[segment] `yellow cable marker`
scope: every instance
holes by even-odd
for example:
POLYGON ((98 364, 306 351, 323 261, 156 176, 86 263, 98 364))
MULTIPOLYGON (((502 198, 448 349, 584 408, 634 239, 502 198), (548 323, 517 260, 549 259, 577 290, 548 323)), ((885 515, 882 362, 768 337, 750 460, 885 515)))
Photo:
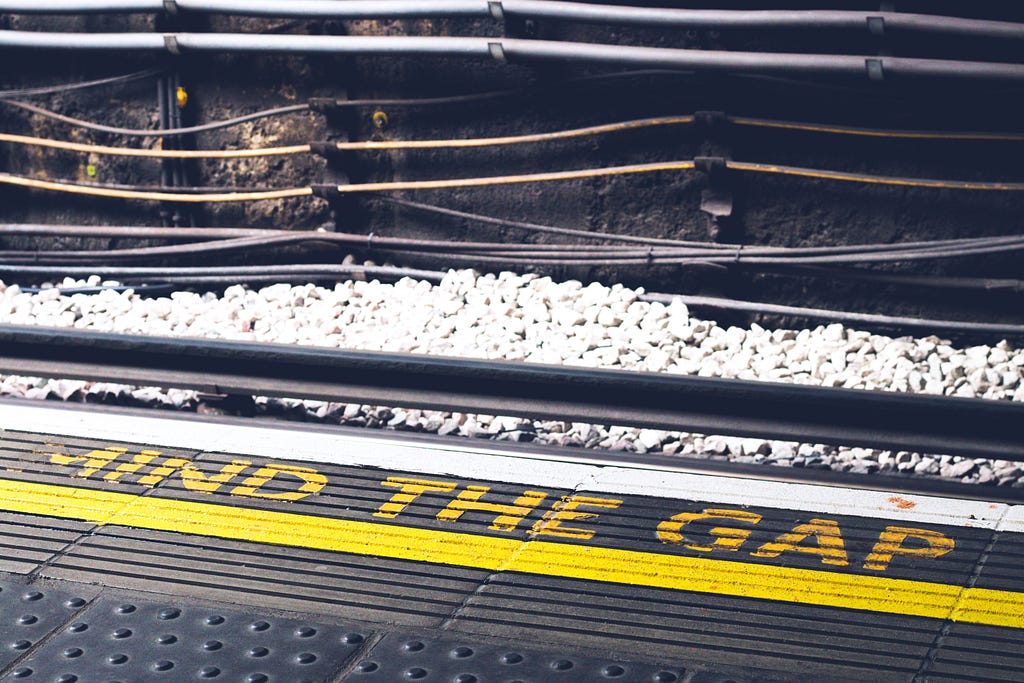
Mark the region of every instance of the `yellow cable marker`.
POLYGON ((0 509, 12 512, 211 537, 498 571, 512 571, 539 575, 780 601, 784 602, 915 616, 1024 629, 1024 594, 928 582, 628 550, 539 541, 529 541, 350 520, 71 487, 0 479, 0 509))

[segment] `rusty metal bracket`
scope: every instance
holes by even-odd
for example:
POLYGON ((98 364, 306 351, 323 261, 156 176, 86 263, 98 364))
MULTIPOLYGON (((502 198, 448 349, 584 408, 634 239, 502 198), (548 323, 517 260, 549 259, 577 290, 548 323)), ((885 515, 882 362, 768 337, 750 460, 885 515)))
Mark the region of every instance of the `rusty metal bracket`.
POLYGON ((730 229, 735 206, 733 189, 731 185, 728 170, 728 161, 723 157, 695 157, 694 162, 694 168, 704 174, 706 178, 707 186, 702 190, 700 209, 709 219, 709 232, 712 239, 719 242, 730 229))

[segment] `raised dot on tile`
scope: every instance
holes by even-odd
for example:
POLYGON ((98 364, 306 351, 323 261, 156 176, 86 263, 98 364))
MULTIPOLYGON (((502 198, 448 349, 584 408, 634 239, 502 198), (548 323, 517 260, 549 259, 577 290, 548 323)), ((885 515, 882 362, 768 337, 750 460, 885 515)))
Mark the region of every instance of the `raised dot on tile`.
POLYGON ((478 680, 476 676, 468 673, 464 673, 455 677, 453 683, 477 683, 478 680))
POLYGON ((22 601, 36 601, 41 600, 44 596, 42 592, 36 591, 29 591, 22 595, 22 601))
POLYGON ((158 614, 158 618, 162 620, 170 620, 178 618, 181 614, 181 610, 176 608, 166 608, 161 610, 158 614))
POLYGON ((416 667, 406 670, 404 673, 405 678, 412 680, 418 680, 426 677, 428 674, 427 670, 422 668, 416 667))
POLYGON ((12 672, 12 675, 16 678, 26 678, 32 675, 33 671, 30 667, 19 667, 12 672))
POLYGON ((215 651, 220 650, 223 646, 223 642, 216 640, 211 640, 205 642, 202 646, 204 650, 209 651, 215 651))
POLYGON ((252 657, 259 658, 267 656, 269 654, 269 650, 266 647, 258 646, 249 650, 248 654, 252 657))
POLYGON ((464 646, 458 646, 451 651, 451 656, 454 658, 462 659, 470 657, 475 653, 471 648, 464 646))
POLYGON ((368 673, 378 670, 379 666, 376 662, 370 661, 363 661, 358 664, 356 668, 357 672, 368 673))
POLYGON ((308 638, 316 635, 317 631, 316 629, 308 626, 303 626, 295 629, 295 636, 301 638, 308 638))
POLYGON ((418 652, 424 649, 425 645, 420 641, 410 641, 402 645, 402 649, 408 652, 418 652))
POLYGON ((212 626, 223 624, 225 621, 224 617, 217 615, 211 615, 204 620, 207 625, 214 625, 212 626))
POLYGON ((79 677, 77 675, 69 673, 65 673, 60 676, 56 679, 56 683, 76 683, 79 681, 79 677))
POLYGON ((260 632, 268 630, 270 628, 270 624, 265 621, 257 621, 250 625, 250 629, 253 631, 260 632))
POLYGON ((11 647, 16 650, 25 650, 31 647, 31 641, 22 639, 23 640, 18 640, 11 644, 11 647))
POLYGON ((574 665, 572 661, 564 659, 560 660, 557 660, 551 663, 551 668, 555 670, 561 671, 565 671, 573 668, 574 665))
POLYGON ((202 678, 214 678, 220 675, 221 672, 219 668, 214 666, 208 666, 201 669, 200 668, 199 675, 202 678))
POLYGON ((660 671, 654 675, 654 679, 653 679, 655 683, 674 683, 678 680, 678 676, 672 672, 664 671, 660 671))
POLYGON ((107 661, 112 664, 116 665, 120 665, 125 663, 129 660, 128 656, 122 653, 116 653, 107 657, 107 661))
POLYGON ((310 664, 314 663, 317 659, 316 654, 305 652, 301 653, 295 657, 295 661, 300 664, 310 664))
POLYGON ((500 658, 501 663, 511 665, 521 663, 523 660, 523 656, 517 653, 507 653, 500 658))
POLYGON ((78 608, 83 606, 87 603, 84 599, 77 597, 71 598, 65 601, 65 606, 69 608, 78 608))
POLYGON ((88 625, 84 623, 80 622, 76 622, 68 627, 67 631, 73 633, 82 633, 88 629, 88 625))
POLYGON ((153 668, 155 671, 159 671, 161 672, 170 670, 174 667, 174 663, 168 660, 161 660, 154 663, 153 668))
POLYGON ((66 658, 76 658, 81 656, 84 652, 81 648, 75 647, 68 647, 63 652, 63 656, 66 658))
POLYGON ((117 613, 122 614, 128 614, 132 613, 136 611, 136 607, 131 604, 122 604, 116 608, 117 613))
POLYGON ((34 615, 28 614, 22 616, 18 618, 18 623, 24 625, 30 625, 34 624, 38 622, 38 617, 34 615))
POLYGON ((363 642, 364 638, 361 634, 357 633, 350 633, 342 636, 340 641, 344 644, 353 645, 359 644, 363 642))
POLYGON ((615 677, 619 677, 625 674, 625 669, 618 665, 613 665, 604 666, 601 672, 603 676, 611 678, 615 677))
POLYGON ((261 673, 254 673, 249 675, 246 679, 246 683, 266 683, 270 680, 265 674, 261 673))
POLYGON ((157 643, 163 645, 168 645, 176 643, 178 640, 177 636, 173 634, 163 634, 158 636, 156 640, 157 643))
POLYGON ((115 630, 112 634, 112 637, 116 639, 125 639, 131 637, 133 634, 132 629, 123 628, 115 630))

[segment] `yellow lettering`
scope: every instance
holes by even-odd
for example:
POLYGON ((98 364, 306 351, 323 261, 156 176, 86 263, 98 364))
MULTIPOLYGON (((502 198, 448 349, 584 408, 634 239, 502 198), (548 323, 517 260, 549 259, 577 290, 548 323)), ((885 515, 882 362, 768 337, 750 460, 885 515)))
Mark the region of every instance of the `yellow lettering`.
POLYGON ((401 490, 394 494, 388 502, 382 504, 374 516, 386 518, 394 518, 421 495, 427 492, 450 492, 457 487, 457 482, 444 482, 394 477, 390 477, 386 480, 381 482, 381 486, 395 487, 401 490))
POLYGON ((680 513, 660 523, 657 529, 657 536, 663 543, 682 544, 689 549, 701 552, 709 552, 717 549, 737 551, 750 535, 752 531, 722 527, 714 527, 708 532, 717 538, 709 545, 701 545, 689 543, 684 544, 685 538, 680 532, 683 527, 697 520, 716 519, 727 519, 757 525, 763 517, 758 514, 741 510, 708 508, 699 513, 680 513))
POLYGON ((526 516, 530 514, 547 497, 546 493, 535 491, 526 491, 510 505, 480 502, 480 498, 491 490, 488 486, 468 486, 442 510, 436 515, 437 519, 444 522, 456 522, 466 511, 475 510, 498 513, 489 528, 493 530, 504 531, 514 531, 526 516))
MULTIPOLYGON (((230 464, 224 465, 218 474, 208 476, 204 474, 192 463, 182 466, 179 472, 183 485, 186 489, 213 493, 252 464, 249 460, 232 460, 230 464)), ((248 479, 243 483, 249 483, 248 479)))
POLYGON ((780 535, 776 539, 761 546, 750 555, 757 557, 770 558, 778 557, 782 552, 798 552, 820 555, 822 563, 837 566, 845 566, 849 564, 844 542, 838 524, 833 520, 813 519, 806 524, 799 525, 787 533, 780 535), (812 546, 798 545, 811 536, 815 537, 816 545, 812 546))
POLYGON ((107 473, 104 477, 105 480, 112 481, 119 481, 121 477, 127 474, 133 474, 143 467, 149 464, 152 460, 160 455, 160 451, 150 450, 144 450, 133 456, 132 462, 128 463, 122 463, 112 472, 107 473))
POLYGON ((929 530, 892 526, 888 526, 880 535, 879 539, 866 559, 863 568, 873 570, 882 571, 886 570, 895 555, 929 558, 936 558, 946 554, 953 550, 955 546, 954 540, 938 532, 929 530), (907 538, 915 538, 925 541, 929 546, 917 548, 906 548, 902 545, 907 538))
POLYGON ((325 476, 311 468, 274 464, 260 468, 240 485, 231 490, 231 495, 246 496, 279 500, 297 500, 319 492, 326 486, 327 480, 325 476), (303 481, 302 485, 295 491, 275 493, 264 493, 257 490, 278 475, 283 473, 291 475, 303 481))
POLYGON ((139 478, 138 482, 139 484, 151 487, 159 483, 168 476, 190 465, 191 461, 186 459, 175 457, 167 457, 161 465, 153 468, 150 473, 139 478))
POLYGON ((112 461, 127 452, 127 448, 115 447, 110 447, 105 449, 94 450, 83 456, 71 456, 61 453, 50 453, 50 463, 60 465, 70 465, 84 462, 84 467, 70 475, 74 477, 87 478, 108 465, 112 461))
POLYGON ((556 501, 550 510, 533 527, 531 533, 559 536, 585 540, 593 537, 596 531, 591 529, 561 526, 563 521, 577 521, 596 518, 600 515, 596 513, 577 511, 580 506, 598 507, 614 509, 621 505, 621 500, 598 498, 576 495, 571 495, 556 501))

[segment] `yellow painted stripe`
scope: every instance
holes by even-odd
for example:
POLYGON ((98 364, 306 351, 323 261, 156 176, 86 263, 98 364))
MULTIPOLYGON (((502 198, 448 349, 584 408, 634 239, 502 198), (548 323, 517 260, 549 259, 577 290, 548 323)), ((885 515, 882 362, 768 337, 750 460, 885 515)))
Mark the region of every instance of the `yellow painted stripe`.
POLYGON ((919 581, 680 556, 649 552, 536 541, 525 541, 282 512, 62 486, 0 479, 0 510, 81 520, 103 525, 115 525, 229 539, 499 571, 507 571, 842 608, 927 617, 1024 629, 1024 594, 919 581))

